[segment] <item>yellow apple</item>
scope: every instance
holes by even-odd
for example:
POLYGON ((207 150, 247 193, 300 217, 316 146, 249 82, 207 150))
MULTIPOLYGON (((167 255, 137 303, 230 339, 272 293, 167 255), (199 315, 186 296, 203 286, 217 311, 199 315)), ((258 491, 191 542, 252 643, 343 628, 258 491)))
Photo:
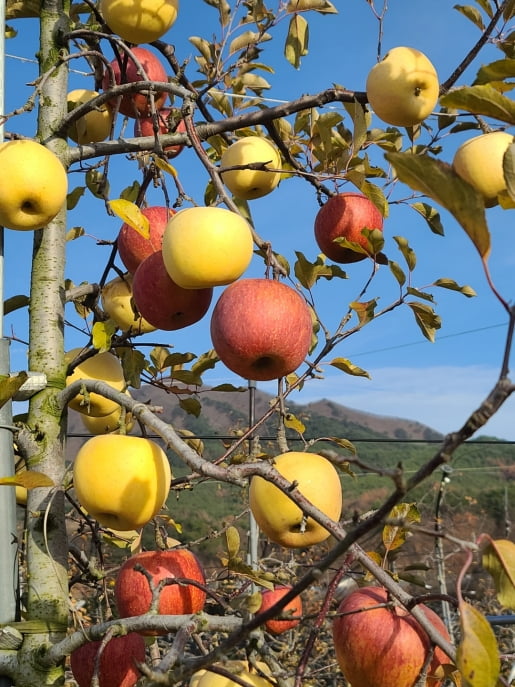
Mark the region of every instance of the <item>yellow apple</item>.
POLYGON ((162 252, 166 270, 173 281, 179 286, 186 289, 199 289, 229 284, 239 278, 247 268, 251 261, 253 250, 253 241, 250 226, 242 216, 223 208, 215 207, 193 207, 179 211, 168 222, 163 235, 162 252))
POLYGON ((27 504, 28 492, 27 488, 20 485, 15 485, 15 495, 16 503, 21 506, 26 506, 27 504))
POLYGON ((134 0, 100 0, 99 8, 102 15, 111 30, 126 41, 137 44, 150 43, 160 38, 169 30, 176 20, 179 6, 179 0, 134 0))
POLYGON ((101 300, 103 309, 114 322, 118 328, 124 332, 129 332, 135 335, 149 333, 157 329, 136 312, 133 303, 132 282, 133 278, 131 274, 127 273, 122 277, 118 276, 103 286, 101 293, 101 300))
POLYGON ((68 187, 66 172, 58 157, 47 148, 33 140, 24 139, 10 141, 0 145, 0 168, 2 172, 2 181, 0 185, 0 225, 15 230, 34 230, 42 228, 54 218, 64 205, 68 187))
POLYGON ((168 459, 161 447, 154 441, 140 437, 115 434, 105 434, 90 438, 78 451, 73 466, 73 483, 78 500, 88 513, 105 527, 123 531, 139 529, 149 522, 161 509, 165 502, 169 493, 171 478, 171 471, 168 459))
MULTIPOLYGON (((329 532, 310 517, 306 518, 300 508, 285 494, 270 482, 259 476, 254 476, 251 480, 249 495, 250 508, 258 525, 271 541, 289 548, 307 547, 323 541, 330 536, 329 532)), ((280 474, 291 482, 295 482, 300 493, 324 514, 335 522, 339 520, 342 507, 342 492, 339 474, 330 461, 317 454, 305 452, 289 452, 277 456, 274 461, 274 466, 280 474)))
MULTIPOLYGON (((254 687, 270 687, 276 682, 261 676, 251 667, 247 661, 239 660, 233 660, 218 664, 213 665, 223 668, 250 685, 254 687)), ((202 669, 193 675, 190 680, 189 687, 237 687, 241 684, 229 678, 206 669, 202 669)), ((270 668, 263 662, 257 662, 257 667, 266 675, 270 676, 270 668)))
MULTIPOLYGON (((69 138, 73 141, 81 145, 105 140, 110 135, 113 118, 113 113, 108 103, 104 103, 87 113, 71 124, 67 131, 69 138)), ((75 108, 90 101, 100 93, 92 90, 81 89, 77 89, 68 93, 67 97, 68 111, 70 112, 75 108)))
POLYGON ((507 188, 503 170, 503 157, 507 149, 514 141, 513 135, 502 131, 496 131, 477 136, 467 140, 457 149, 453 161, 453 167, 456 173, 476 189, 484 197, 486 205, 491 206, 497 203, 497 196, 507 188))
POLYGON ((388 124, 407 127, 419 124, 433 112, 437 103, 439 94, 439 84, 437 72, 428 58, 421 52, 413 48, 401 46, 392 49, 370 71, 367 78, 366 87, 367 96, 372 109, 378 117, 388 124))
MULTIPOLYGON (((281 166, 281 159, 278 151, 273 144, 263 138, 256 136, 248 136, 238 140, 226 149, 221 157, 220 166, 224 168, 241 165, 248 165, 254 163, 266 163, 268 168, 278 170, 281 166)), ((275 189, 281 178, 281 172, 268 172, 263 170, 249 169, 238 169, 221 173, 221 177, 224 183, 234 196, 241 199, 248 200, 259 198, 268 194, 275 189)))
MULTIPOLYGON (((102 380, 118 391, 123 391, 126 386, 123 370, 120 360, 110 352, 101 352, 85 360, 75 367, 73 371, 66 379, 67 386, 78 380, 102 380)), ((97 393, 93 392, 88 395, 89 404, 87 403, 83 393, 79 393, 69 402, 69 407, 83 414, 95 417, 104 417, 116 411, 119 406, 115 401, 106 398, 97 393)), ((75 348, 65 354, 65 361, 69 364, 82 352, 82 348, 75 348)))
MULTIPOLYGON (((81 419, 86 430, 95 435, 111 433, 121 433, 122 423, 124 423, 124 433, 130 433, 135 423, 132 413, 126 411, 124 419, 122 420, 122 408, 119 404, 114 411, 108 415, 97 417, 81 413, 81 419)), ((126 395, 130 396, 129 392, 125 391, 126 395)))

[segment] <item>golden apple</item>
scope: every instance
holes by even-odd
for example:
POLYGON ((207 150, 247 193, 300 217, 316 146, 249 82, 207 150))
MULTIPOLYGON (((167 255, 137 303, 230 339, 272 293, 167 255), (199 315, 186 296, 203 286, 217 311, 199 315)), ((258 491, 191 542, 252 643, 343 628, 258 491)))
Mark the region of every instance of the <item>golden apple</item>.
POLYGON ((107 434, 91 437, 78 451, 73 466, 73 483, 78 500, 88 513, 105 527, 123 531, 139 529, 149 522, 159 511, 165 503, 170 489, 171 471, 167 456, 158 444, 152 440, 140 437, 115 434, 107 434))
POLYGON ((57 156, 47 148, 33 140, 25 139, 9 141, 0 145, 0 168, 2 172, 2 181, 0 185, 0 225, 15 230, 34 230, 42 228, 54 218, 64 205, 68 188, 67 175, 65 169, 57 156))
POLYGON ((476 136, 467 140, 457 149, 453 161, 453 167, 456 173, 476 189, 485 198, 485 203, 489 206, 496 204, 498 195, 507 188, 503 170, 503 157, 507 149, 514 141, 513 135, 502 131, 496 131, 476 136))
POLYGON ((366 87, 367 96, 372 109, 378 117, 388 124, 407 127, 419 124, 433 112, 437 103, 439 94, 439 84, 437 72, 428 58, 421 52, 413 48, 401 46, 392 49, 370 71, 367 78, 366 87))
MULTIPOLYGON (((109 352, 101 352, 85 360, 75 367, 73 371, 66 379, 66 385, 79 380, 102 380, 118 391, 123 391, 126 386, 123 370, 120 360, 113 354, 109 352)), ((93 392, 88 395, 88 403, 83 393, 79 393, 69 402, 69 407, 83 414, 95 417, 105 417, 116 411, 120 406, 114 401, 106 398, 97 393, 93 392)), ((82 348, 75 348, 65 354, 65 361, 69 364, 82 352, 82 348)))
POLYGON ((251 261, 253 250, 253 241, 250 226, 246 220, 238 214, 220 207, 193 207, 179 211, 168 222, 163 235, 162 252, 166 270, 173 281, 179 286, 186 289, 199 289, 229 284, 239 278, 247 268, 251 261))
MULTIPOLYGON (((111 433, 121 433, 123 424, 125 433, 130 433, 135 423, 132 413, 125 411, 125 416, 122 420, 122 408, 119 404, 113 412, 105 416, 95 417, 81 413, 81 419, 86 430, 95 435, 111 433)), ((129 396, 131 395, 126 389, 125 394, 129 396)))
MULTIPOLYGON (((104 103, 82 116, 71 124, 67 131, 68 137, 73 141, 79 144, 84 144, 102 141, 108 137, 111 131, 113 119, 113 113, 111 108, 108 103, 104 103)), ((70 112, 75 108, 90 101, 100 94, 96 91, 84 89, 77 89, 68 93, 67 97, 68 111, 70 112)))
MULTIPOLYGON (((259 163, 266 163, 266 167, 277 170, 281 168, 281 160, 279 152, 272 143, 265 139, 257 136, 248 136, 238 140, 226 149, 222 155, 220 164, 222 168, 259 163)), ((281 173, 254 169, 235 169, 220 174, 224 183, 234 196, 241 199, 248 200, 259 198, 265 196, 275 189, 281 178, 281 173)))
MULTIPOLYGON (((270 540, 285 547, 292 548, 306 547, 323 541, 329 537, 330 533, 313 519, 305 516, 300 508, 285 494, 270 482, 259 476, 254 476, 251 480, 249 494, 249 505, 257 524, 270 540)), ((342 490, 339 476, 335 467, 324 457, 313 453, 293 451, 279 455, 274 461, 274 466, 281 475, 291 482, 295 482, 301 494, 324 514, 335 522, 339 520, 342 508, 342 490)))
POLYGON ((125 0, 100 0, 99 8, 102 15, 111 30, 127 42, 138 44, 143 43, 150 43, 160 38, 169 30, 176 20, 179 6, 179 0, 125 0))
MULTIPOLYGON (((276 682, 260 675, 251 667, 247 661, 239 660, 233 660, 218 664, 213 665, 218 665, 250 685, 254 687, 270 687, 276 682)), ((239 683, 229 678, 206 669, 202 669, 192 676, 189 683, 189 687, 239 687, 239 683)), ((270 668, 263 662, 257 662, 257 667, 266 675, 270 676, 270 668)))
POLYGON ((153 332, 156 328, 148 322, 135 311, 133 298, 132 285, 133 276, 128 272, 122 277, 118 276, 103 286, 101 293, 101 300, 103 309, 114 322, 118 328, 124 332, 129 332, 135 335, 153 332))

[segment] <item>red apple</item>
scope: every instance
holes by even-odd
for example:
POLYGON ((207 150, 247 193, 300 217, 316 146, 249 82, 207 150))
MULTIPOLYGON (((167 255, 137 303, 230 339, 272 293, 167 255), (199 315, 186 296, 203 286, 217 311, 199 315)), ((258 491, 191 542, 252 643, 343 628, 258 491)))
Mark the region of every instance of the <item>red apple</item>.
MULTIPOLYGON (((423 668, 432 644, 427 634, 409 612, 401 606, 371 608, 389 601, 388 590, 378 587, 363 587, 346 596, 338 608, 338 615, 333 622, 333 636, 336 658, 345 677, 354 687, 414 687, 423 668)), ((440 648, 436 647, 428 671, 427 687, 437 687, 441 684, 443 677, 438 670, 442 665, 451 662, 440 648)), ((450 637, 442 620, 429 607, 418 605, 432 625, 450 642, 450 637)))
MULTIPOLYGON (((141 81, 167 82, 168 78, 164 66, 157 56, 145 48, 139 47, 133 47, 131 51, 142 66, 144 74, 141 73, 135 61, 125 53, 121 52, 121 64, 116 57, 110 62, 114 75, 116 85, 141 81)), ((120 101, 119 110, 121 114, 129 117, 148 116, 151 110, 149 97, 146 93, 140 92, 124 95, 120 101)), ((160 91, 154 93, 155 110, 160 110, 166 101, 167 93, 160 91)), ((104 74, 102 85, 103 90, 107 91, 112 87, 111 72, 108 68, 104 74)), ((115 105, 117 99, 112 99, 111 106, 115 105)))
POLYGON ((362 233, 363 228, 383 230, 383 218, 377 207, 365 196, 359 193, 345 192, 331 197, 319 211, 315 219, 315 238, 322 252, 330 259, 339 263, 352 263, 366 259, 366 255, 335 243, 334 239, 343 238, 358 244, 367 251, 368 241, 362 233))
POLYGON ((178 286, 170 277, 165 267, 161 251, 156 251, 140 263, 134 275, 133 282, 133 296, 137 309, 144 319, 157 328, 168 331, 181 329, 191 325, 200 320, 208 310, 212 299, 213 288, 197 289, 184 289, 178 286))
MULTIPOLYGON (((148 612, 151 606, 152 594, 146 575, 133 569, 137 563, 152 576, 154 586, 164 578, 180 578, 192 580, 204 585, 205 579, 203 570, 198 560, 193 553, 186 549, 167 549, 169 550, 147 551, 136 554, 128 559, 120 569, 115 582, 114 592, 117 609, 120 617, 138 616, 148 612)), ((158 609, 159 614, 168 615, 195 614, 203 609, 206 597, 205 591, 197 586, 185 584, 171 584, 163 587, 160 594, 158 609)), ((153 631, 144 634, 155 634, 153 631)))
MULTIPOLYGON (((170 116, 179 111, 168 108, 163 108, 156 113, 159 134, 176 133, 186 133, 186 124, 182 118, 175 127, 170 129, 169 120, 170 116)), ((135 120, 134 133, 135 137, 144 136, 154 136, 154 121, 152 115, 135 120)), ((171 145, 164 148, 164 151, 169 159, 174 158, 180 154, 185 146, 181 145, 171 145)))
MULTIPOLYGON (((284 620, 272 619, 265 622, 265 627, 271 634, 278 635, 295 627, 299 624, 302 613, 302 601, 299 595, 285 605, 280 614, 289 614, 296 617, 290 620, 284 620)), ((291 585, 285 585, 281 586, 277 586, 272 590, 267 590, 262 593, 262 600, 261 605, 257 612, 258 614, 267 610, 277 602, 287 593, 292 589, 291 585)))
MULTIPOLYGON (((133 687, 141 676, 136 664, 145 662, 145 641, 141 634, 132 632, 126 635, 112 638, 106 645, 100 658, 98 677, 99 677, 99 687, 133 687)), ((101 641, 92 641, 73 651, 70 658, 71 662, 71 669, 74 677, 80 687, 90 687, 95 669, 95 659, 101 644, 101 641)))
POLYGON ((136 229, 125 223, 122 226, 119 232, 117 240, 117 245, 120 258, 128 271, 133 274, 141 262, 150 255, 155 252, 161 250, 163 234, 168 221, 175 211, 163 206, 151 206, 144 208, 141 212, 148 219, 150 227, 150 234, 148 239, 142 236, 136 229))
POLYGON ((211 336, 214 348, 219 358, 230 370, 247 379, 259 381, 272 380, 286 375, 297 369, 307 356, 311 342, 312 332, 312 318, 307 304, 298 292, 281 282, 269 279, 240 279, 229 285, 222 294, 215 306, 211 320, 211 336))

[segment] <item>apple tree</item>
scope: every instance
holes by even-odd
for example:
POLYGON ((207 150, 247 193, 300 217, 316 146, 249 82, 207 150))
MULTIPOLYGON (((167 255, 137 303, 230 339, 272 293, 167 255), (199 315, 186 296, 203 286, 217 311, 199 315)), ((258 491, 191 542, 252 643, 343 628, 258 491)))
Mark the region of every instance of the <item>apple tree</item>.
POLYGON ((38 74, 27 96, 8 93, 13 107, 2 115, 5 141, 1 146, 0 216, 7 246, 17 231, 33 235, 30 294, 5 300, 4 313, 26 311, 27 371, 12 374, 2 345, 2 469, 0 683, 23 687, 72 684, 87 685, 278 685, 347 684, 380 687, 451 683, 482 687, 505 684, 510 662, 502 661, 494 633, 481 610, 463 598, 462 580, 474 561, 490 572, 501 606, 514 608, 514 544, 485 534, 465 540, 423 524, 412 494, 497 412, 515 388, 508 377, 515 310, 490 273, 490 212, 497 207, 507 219, 515 206, 512 81, 515 49, 513 1, 486 0, 434 11, 440 22, 456 11, 478 34, 446 76, 438 75, 430 59, 413 45, 382 53, 388 5, 354 0, 341 9, 328 0, 241 1, 185 0, 85 0, 7 0, 7 38, 38 24, 38 74), (397 465, 365 465, 346 435, 305 440, 303 421, 287 408, 297 390, 322 378, 327 366, 358 378, 369 374, 345 356, 343 341, 404 308, 422 336, 433 342, 441 325, 434 292, 458 299, 475 296, 473 289, 444 274, 419 287, 417 258, 408 238, 385 231, 397 211, 407 209, 432 233, 444 235, 444 222, 459 226, 478 254, 477 268, 507 318, 503 359, 489 395, 412 475, 397 465), (359 6, 366 11, 367 31, 378 34, 367 79, 275 102, 267 76, 278 68, 302 74, 308 54, 310 22, 329 22, 359 6), (248 391, 277 379, 274 401, 213 456, 197 436, 160 416, 160 407, 137 392, 155 389, 176 397, 183 416, 202 416, 203 391, 248 391), (229 521, 220 526, 218 569, 205 571, 172 504, 203 482, 233 485, 250 520, 229 521), (415 585, 406 588, 394 563, 395 552, 412 537, 450 542, 462 557, 456 590, 428 597, 415 585), (281 225, 258 221, 254 201, 279 196, 288 185, 312 200, 312 254, 281 241, 281 225), (389 484, 389 495, 371 513, 345 513, 345 494, 357 467, 376 473, 389 484), (189 53, 176 50, 174 32, 182 13, 204 17, 210 30, 189 37, 189 53), (212 345, 193 353, 173 346, 182 329, 202 326, 212 345), (72 456, 66 446, 70 414, 79 413, 89 437, 72 456), (446 626, 425 603, 451 604, 455 622, 446 626), (244 382, 209 385, 209 374, 214 368, 229 381, 236 375, 244 382), (337 611, 343 588, 356 579, 373 590, 350 591, 337 611), (96 242, 96 217, 117 229, 96 242), (77 274, 68 274, 70 251, 83 255, 77 274), (274 445, 259 442, 264 425, 274 427, 274 445), (338 322, 330 325, 321 304, 332 301, 338 322), (287 624, 293 644, 284 641, 272 619, 287 624), (27 402, 27 411, 12 419, 12 400, 27 402), (179 478, 170 471, 170 455, 182 465, 179 478), (390 654, 389 630, 402 638, 390 654), (354 295, 341 296, 348 280, 354 295), (250 546, 242 540, 250 527, 250 546))

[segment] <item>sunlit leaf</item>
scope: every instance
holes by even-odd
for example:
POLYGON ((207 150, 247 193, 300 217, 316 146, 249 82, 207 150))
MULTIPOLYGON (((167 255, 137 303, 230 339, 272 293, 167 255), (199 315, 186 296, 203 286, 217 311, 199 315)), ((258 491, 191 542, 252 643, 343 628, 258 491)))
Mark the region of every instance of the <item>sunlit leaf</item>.
POLYGON ((104 175, 100 170, 94 169, 88 169, 85 176, 86 185, 89 191, 96 197, 101 199, 105 199, 109 193, 109 183, 104 175))
POLYGON ((229 55, 246 49, 255 44, 271 40, 271 35, 266 33, 261 33, 253 32, 249 30, 236 37, 231 43, 229 47, 229 55))
POLYGON ((106 542, 115 546, 121 549, 129 549, 132 555, 140 547, 142 535, 142 531, 133 530, 131 531, 120 531, 107 529, 102 532, 102 539, 106 542))
POLYGON ((157 155, 152 157, 155 164, 159 169, 171 175, 172 177, 177 178, 178 175, 176 169, 166 160, 157 155))
POLYGON ((0 376, 0 408, 12 398, 26 381, 28 377, 27 372, 20 372, 12 375, 0 376))
POLYGON ((301 57, 308 53, 309 35, 309 30, 308 23, 302 15, 295 14, 290 21, 284 49, 284 54, 288 62, 298 70, 301 62, 301 57))
POLYGON ((200 355, 195 363, 191 367, 192 371, 199 375, 208 370, 214 368, 219 359, 214 349, 213 349, 200 355))
POLYGON ((478 9, 472 6, 468 5, 454 5, 454 9, 458 10, 462 14, 474 23, 479 30, 483 31, 485 29, 481 14, 478 9))
POLYGON ((386 524, 383 529, 382 534, 382 538, 383 544, 387 552, 393 551, 404 544, 410 532, 410 525, 420 522, 421 518, 420 513, 415 503, 400 503, 391 510, 389 514, 389 520, 394 521, 396 524, 386 524))
POLYGON ((378 300, 374 299, 366 302, 359 302, 355 301, 350 303, 349 307, 357 314, 360 325, 362 326, 373 320, 375 315, 375 308, 377 305, 377 301, 378 300))
POLYGON ((397 244, 399 249, 403 256, 410 272, 414 270, 416 265, 416 255, 413 249, 410 247, 406 238, 401 236, 395 236, 393 237, 397 244))
POLYGON ((292 429, 300 434, 304 433, 306 428, 302 421, 293 414, 291 413, 286 413, 283 419, 284 426, 288 429, 292 429))
POLYGON ((400 286, 403 286, 406 280, 406 276, 404 272, 398 263, 394 261, 390 260, 388 263, 390 269, 400 286))
POLYGON ((425 194, 433 199, 448 210, 462 226, 483 258, 487 258, 490 251, 490 236, 486 220, 483 198, 466 182, 459 177, 448 164, 425 155, 413 155, 409 153, 386 153, 385 157, 392 163, 400 180, 412 188, 425 194))
POLYGON ((425 304, 416 302, 407 302, 408 307, 410 307, 414 314, 416 322, 424 335, 428 340, 434 343, 436 331, 441 328, 441 318, 436 314, 432 308, 425 304))
POLYGON ((196 354, 189 352, 184 353, 167 353, 166 357, 164 357, 162 364, 163 365, 162 369, 169 367, 179 366, 190 362, 196 358, 196 354))
POLYGON ((31 470, 23 470, 14 475, 0 478, 0 485, 7 485, 24 487, 27 489, 31 489, 41 487, 49 487, 54 486, 53 480, 46 475, 40 472, 31 470))
POLYGON ((483 66, 479 69, 473 85, 487 84, 487 83, 515 77, 515 59, 502 59, 483 66))
POLYGON ((239 552, 240 548, 240 536, 238 531, 236 527, 230 525, 227 529, 225 534, 228 554, 230 559, 235 558, 239 552))
POLYGON ((205 446, 203 440, 196 437, 193 432, 184 428, 177 428, 177 433, 184 441, 187 445, 195 451, 199 455, 203 455, 205 446))
POLYGON ((515 543, 505 539, 499 540, 491 540, 488 545, 482 552, 482 563, 484 567, 494 579, 497 596, 499 603, 503 606, 511 609, 515 609, 515 543))
POLYGON ((130 226, 138 232, 143 238, 148 239, 150 235, 150 226, 148 218, 144 215, 138 206, 131 202, 122 198, 119 198, 114 200, 109 201, 109 207, 122 221, 130 226))
POLYGON ((202 380, 200 376, 191 370, 173 370, 172 376, 174 380, 179 381, 187 385, 202 386, 202 380))
POLYGON ((434 302, 434 298, 431 294, 424 291, 422 291, 413 287, 408 286, 406 290, 406 293, 410 295, 414 296, 427 301, 434 302))
POLYGON ((467 297, 473 297, 477 295, 473 288, 467 285, 461 286, 453 280, 448 278, 439 278, 434 282, 434 286, 436 286, 447 289, 457 291, 461 293, 467 297))
POLYGON ((350 375, 354 376, 358 376, 365 377, 371 379, 370 374, 365 370, 355 365, 349 360, 345 358, 335 358, 328 363, 334 367, 350 375))
POLYGON ((131 185, 122 190, 120 194, 120 198, 126 200, 130 202, 134 202, 137 200, 140 190, 141 186, 139 182, 135 180, 131 185))
POLYGON ((319 255, 314 263, 309 262, 302 252, 296 251, 297 260, 294 266, 294 272, 301 285, 307 289, 311 289, 320 278, 325 278, 329 280, 335 277, 346 279, 348 275, 337 265, 329 265, 325 263, 325 258, 319 255))
POLYGON ((338 437, 326 437, 325 439, 335 443, 340 447, 348 451, 355 456, 357 454, 357 450, 354 444, 348 440, 338 437))
POLYGON ((503 168, 507 191, 511 199, 515 201, 515 145, 513 142, 507 149, 503 157, 503 168))
POLYGON ((286 9, 288 13, 291 13, 303 11, 314 10, 323 14, 335 14, 339 12, 334 5, 328 0, 289 0, 289 2, 286 9))
POLYGON ((457 659, 456 663, 462 677, 464 687, 495 687, 500 673, 500 661, 499 652, 495 636, 489 623, 481 612, 468 603, 460 602, 459 607, 461 634, 461 640, 457 649, 457 659))
POLYGON ((441 97, 440 101, 443 106, 467 111, 479 115, 487 116, 511 124, 515 124, 515 102, 511 99, 501 94, 497 89, 490 85, 478 85, 474 86, 466 86, 454 89, 441 97))
POLYGON ((427 203, 417 202, 410 206, 419 213, 426 221, 432 232, 439 235, 444 235, 444 231, 439 212, 427 203))
POLYGON ((67 205, 67 210, 71 210, 75 208, 80 199, 84 195, 85 187, 77 187, 68 193, 66 201, 67 205))
POLYGON ((117 330, 116 324, 111 320, 107 320, 105 321, 96 321, 92 328, 92 346, 95 348, 100 352, 110 351, 113 336, 117 330))

